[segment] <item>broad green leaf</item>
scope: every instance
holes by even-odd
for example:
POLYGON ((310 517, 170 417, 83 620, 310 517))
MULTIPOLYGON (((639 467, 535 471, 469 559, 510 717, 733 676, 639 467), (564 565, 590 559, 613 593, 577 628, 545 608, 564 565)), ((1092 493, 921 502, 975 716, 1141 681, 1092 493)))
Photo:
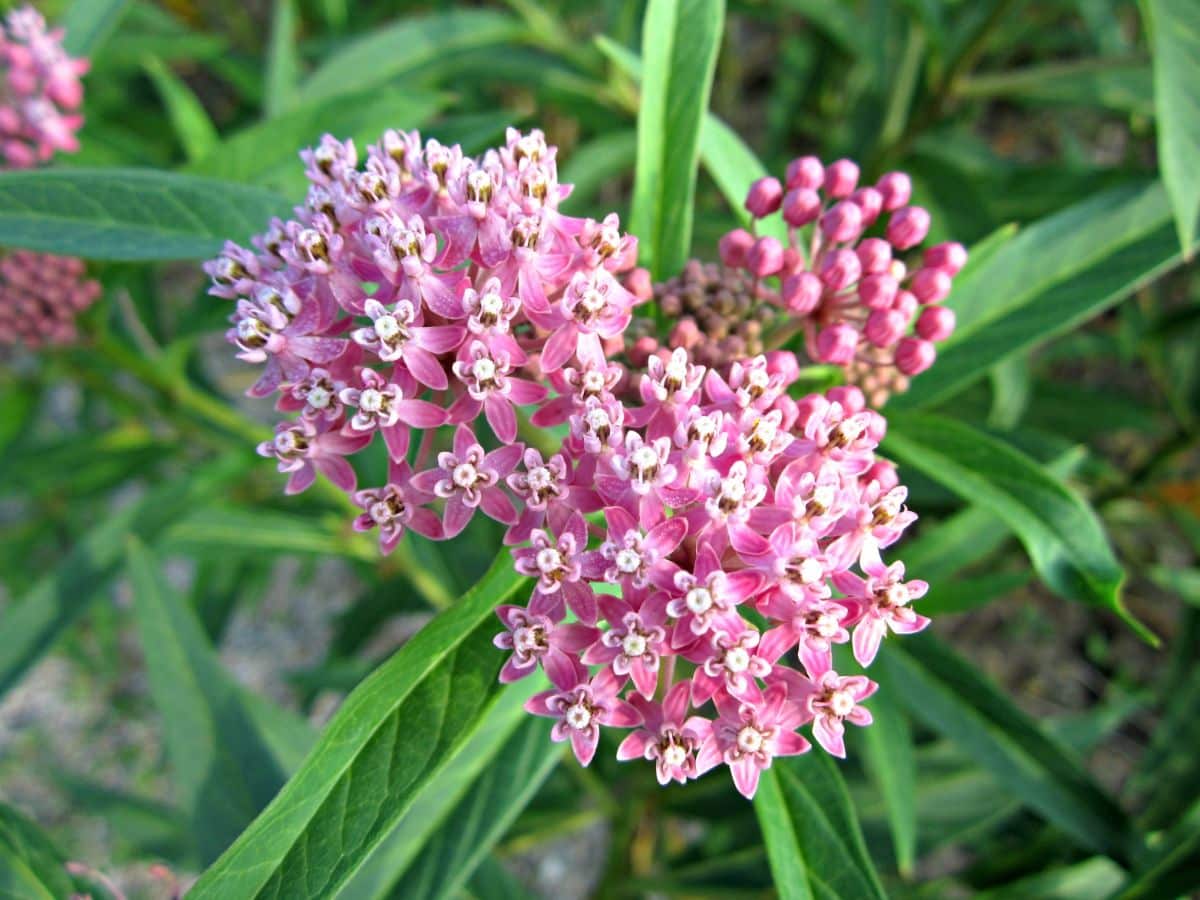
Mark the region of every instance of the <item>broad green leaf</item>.
POLYGON ((560 170, 561 182, 571 184, 575 187, 567 202, 572 209, 578 210, 580 205, 591 201, 600 188, 618 178, 631 169, 636 159, 637 137, 633 130, 622 130, 597 137, 575 148, 560 170))
MULTIPOLYGON (((750 218, 744 204, 751 183, 769 174, 757 157, 732 128, 710 112, 705 117, 701 135, 700 148, 701 160, 735 214, 743 224, 749 224, 750 218)), ((779 215, 759 223, 759 232, 786 241, 787 226, 779 215)))
POLYGON ((493 609, 525 582, 512 568, 508 553, 502 553, 486 576, 458 602, 430 622, 351 694, 326 729, 305 763, 264 812, 198 881, 189 896, 195 900, 217 897, 331 897, 340 889, 435 778, 460 752, 485 711, 500 692, 496 679, 504 656, 490 644, 494 634, 493 609))
POLYGON ((1078 863, 1050 869, 995 888, 973 894, 977 900, 1080 900, 1093 900, 1106 896, 1121 886, 1124 880, 1124 873, 1120 867, 1105 857, 1093 857, 1078 863))
POLYGON ((1153 58, 1155 108, 1157 112, 1159 163, 1172 206, 1180 245, 1185 256, 1190 258, 1195 240, 1197 219, 1200 214, 1200 99, 1195 86, 1200 83, 1200 7, 1192 0, 1141 0, 1140 6, 1144 16, 1153 58))
POLYGON ((394 900, 447 900, 455 896, 509 828, 562 758, 562 747, 550 741, 551 723, 544 719, 534 719, 526 715, 525 719, 498 755, 491 759, 484 774, 449 815, 443 825, 388 896, 394 900))
POLYGON ((347 530, 344 518, 334 514, 324 516, 263 510, 250 510, 231 507, 210 507, 200 509, 172 524, 160 537, 167 548, 199 549, 212 548, 224 550, 230 556, 288 553, 336 554, 359 559, 369 563, 377 563, 380 556, 372 540, 360 540, 357 534, 347 530))
POLYGON ((244 472, 255 461, 251 455, 238 455, 224 458, 150 490, 142 499, 110 515, 81 538, 64 560, 21 599, 8 607, 0 618, 0 632, 5 636, 0 645, 0 694, 9 689, 92 601, 98 598, 123 561, 125 536, 133 535, 143 540, 153 540, 167 525, 204 502, 244 472))
POLYGON ((59 24, 65 31, 63 42, 64 49, 71 55, 77 57, 93 57, 116 27, 129 6, 129 0, 73 0, 59 24))
MULTIPOLYGON (((325 132, 343 139, 353 138, 362 153, 366 144, 376 142, 387 128, 420 128, 444 106, 444 99, 432 93, 388 88, 349 95, 330 100, 320 100, 293 108, 267 121, 250 126, 229 136, 208 155, 188 167, 189 172, 237 182, 246 182, 272 188, 297 200, 302 197, 307 181, 299 155, 300 150, 316 145, 325 132)), ((257 229, 266 227, 265 218, 257 229)))
POLYGON ((288 202, 274 193, 243 185, 165 172, 113 169, 0 172, 0 245, 82 257, 94 260, 137 261, 200 259, 216 255, 226 239, 241 241, 262 230, 272 216, 287 213, 288 202))
POLYGON ((300 67, 296 45, 296 15, 295 0, 275 0, 264 75, 264 113, 267 118, 273 118, 291 105, 299 81, 300 67))
POLYGON ((363 900, 387 896, 408 870, 434 836, 445 827, 458 828, 462 821, 456 822, 452 811, 468 794, 476 794, 475 782, 480 781, 487 769, 497 764, 494 759, 528 716, 522 707, 528 697, 547 686, 546 680, 539 676, 529 678, 506 687, 481 720, 465 746, 436 778, 436 788, 425 791, 396 823, 389 834, 338 895, 343 900, 363 900))
POLYGON ((1124 575, 1096 514, 1083 499, 1025 454, 963 423, 930 414, 891 414, 885 447, 903 463, 910 465, 967 501, 988 509, 1006 524, 1022 542, 1041 578, 1052 590, 1064 597, 1115 611, 1148 641, 1155 638, 1125 610, 1120 594, 1124 575))
POLYGON ((1137 854, 1137 838, 1124 811, 1087 773, 1073 752, 1043 731, 972 665, 926 633, 887 643, 880 658, 893 697, 901 699, 915 717, 956 743, 982 767, 1024 803, 1084 846, 1124 863, 1137 854))
POLYGON ((154 85, 165 107, 171 124, 188 160, 196 160, 204 157, 218 144, 219 138, 216 129, 203 106, 187 84, 159 59, 150 55, 144 62, 144 67, 154 85))
POLYGON ((0 802, 0 897, 13 900, 59 900, 75 895, 77 886, 65 867, 65 861, 38 826, 13 808, 0 802))
POLYGON ((329 98, 346 93, 376 87, 407 73, 419 71, 425 64, 457 51, 476 47, 502 44, 517 40, 523 32, 522 26, 510 15, 486 9, 462 9, 405 18, 385 27, 376 29, 345 45, 318 67, 301 86, 297 96, 298 103, 329 98))
POLYGON ((1160 184, 1119 188, 1102 193, 1029 227, 999 248, 983 263, 962 272, 947 303, 958 314, 958 329, 939 349, 939 359, 932 374, 915 379, 910 392, 893 399, 888 409, 927 405, 947 399, 986 373, 993 365, 1073 328, 1107 308, 1177 263, 1179 256, 1166 197, 1160 184))
POLYGON ((917 774, 912 733, 907 717, 895 703, 888 702, 887 684, 882 684, 883 701, 872 705, 873 725, 861 731, 864 766, 885 801, 893 848, 900 873, 906 877, 911 876, 916 858, 917 819, 916 802, 917 774))
POLYGON ((282 767, 269 748, 245 704, 238 684, 224 671, 195 614, 166 581, 160 560, 134 537, 127 543, 127 560, 135 601, 135 613, 152 695, 163 721, 164 740, 180 804, 189 814, 202 861, 214 860, 273 797, 286 778, 282 767))
POLYGON ((836 762, 818 747, 801 756, 776 759, 763 775, 754 804, 765 841, 773 878, 782 900, 809 898, 823 900, 886 898, 865 846, 856 815, 836 762))
POLYGON ((639 236, 639 249, 656 279, 664 279, 680 271, 690 252, 701 129, 708 106, 724 22, 724 0, 649 0, 643 26, 642 96, 638 116, 638 147, 630 231, 639 236))
POLYGON ((988 414, 987 423, 989 427, 1001 430, 1011 430, 1019 424, 1029 404, 1032 387, 1032 376, 1029 358, 1013 356, 994 366, 990 374, 992 390, 992 405, 988 414))

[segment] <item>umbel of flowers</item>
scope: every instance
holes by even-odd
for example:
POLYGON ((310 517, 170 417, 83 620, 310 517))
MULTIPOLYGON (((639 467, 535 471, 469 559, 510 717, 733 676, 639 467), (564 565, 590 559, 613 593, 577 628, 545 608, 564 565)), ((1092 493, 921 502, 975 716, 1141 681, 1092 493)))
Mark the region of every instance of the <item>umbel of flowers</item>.
MULTIPOLYGON (((74 133, 81 127, 83 118, 76 113, 84 96, 80 76, 88 70, 89 61, 70 57, 62 46, 62 30, 48 30, 43 17, 29 6, 10 11, 0 27, 0 169, 24 169, 48 161, 56 151, 74 152, 80 149, 74 133)), ((0 257, 0 343, 33 346, 70 343, 76 339, 75 317, 100 295, 99 284, 86 278, 84 263, 78 259, 20 251, 0 257)))
MULTIPOLYGON (((625 730, 617 756, 651 760, 661 782, 690 780, 719 765, 728 765, 738 790, 749 797, 774 757, 810 751, 810 738, 831 754, 844 755, 844 727, 871 723, 864 702, 877 688, 866 676, 835 671, 834 646, 846 643, 860 665, 868 666, 887 633, 913 633, 928 624, 911 606, 928 587, 882 556, 914 519, 892 465, 874 455, 887 424, 853 384, 806 397, 792 395, 801 373, 796 354, 784 349, 700 366, 683 347, 644 353, 637 372, 626 333, 636 305, 652 296, 647 272, 634 268, 636 244, 612 214, 601 221, 573 218, 558 209, 570 188, 557 182, 556 153, 540 134, 509 131, 505 144, 474 158, 413 133, 389 132, 360 159, 353 144, 329 137, 302 155, 312 187, 291 221, 273 221, 251 250, 231 244, 207 266, 215 294, 236 302, 228 338, 261 373, 250 394, 268 396, 288 415, 258 452, 276 459, 291 492, 304 490, 320 472, 351 494, 362 511, 354 527, 377 532, 385 553, 410 529, 432 539, 451 539, 478 513, 505 524, 515 566, 534 586, 520 604, 499 606, 505 683, 543 670, 552 686, 527 702, 530 713, 554 718, 553 739, 569 742, 581 763, 591 762, 605 728, 625 730), (361 489, 347 459, 380 435, 392 460, 387 484, 361 489), (520 420, 541 439, 532 447, 517 440, 520 420)), ((787 278, 824 269, 822 224, 795 224, 787 278)), ((895 255, 921 242, 923 227, 887 238, 891 278, 907 280, 895 255)), ((862 290, 822 283, 816 304, 849 310, 862 290)), ((835 163, 817 186, 847 196, 835 163)), ((892 205, 891 224, 922 217, 892 205)), ((765 252, 753 237, 736 264, 765 252)), ((751 262, 763 294, 771 300, 764 267, 751 262)))

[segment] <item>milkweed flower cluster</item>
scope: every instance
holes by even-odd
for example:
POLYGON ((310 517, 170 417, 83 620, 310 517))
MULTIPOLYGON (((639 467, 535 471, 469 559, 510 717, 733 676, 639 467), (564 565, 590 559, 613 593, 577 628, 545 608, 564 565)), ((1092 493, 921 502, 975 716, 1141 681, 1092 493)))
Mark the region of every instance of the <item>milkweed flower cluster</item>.
POLYGON ((31 347, 68 344, 77 339, 76 316, 91 305, 101 293, 98 282, 86 278, 83 260, 15 250, 0 259, 0 344, 23 344, 31 347))
POLYGON ((70 57, 62 45, 63 33, 61 29, 50 30, 39 12, 27 6, 12 10, 5 18, 0 33, 0 66, 3 70, 3 83, 0 87, 0 150, 5 168, 28 168, 47 161, 57 152, 76 152, 79 148, 76 134, 83 124, 83 117, 77 113, 84 95, 80 77, 89 70, 89 61, 70 57))
POLYGON ((940 303, 949 295, 953 279, 966 262, 966 250, 958 243, 940 243, 916 254, 931 228, 929 213, 910 203, 913 185, 905 173, 887 173, 872 186, 861 185, 858 166, 845 158, 827 165, 812 156, 795 159, 787 168, 785 183, 768 176, 753 183, 744 204, 752 220, 751 230, 735 229, 721 238, 721 266, 690 266, 679 278, 655 287, 655 294, 671 314, 683 314, 666 343, 706 354, 708 364, 727 363, 747 346, 782 346, 798 331, 808 360, 842 367, 848 382, 862 387, 871 406, 881 408, 890 394, 905 391, 911 378, 930 368, 936 357, 935 345, 952 335, 955 325, 955 312, 940 303), (786 233, 786 241, 765 232, 786 233))
POLYGON ((475 158, 414 133, 387 132, 361 164, 353 144, 328 137, 303 156, 312 187, 292 221, 275 221, 250 249, 231 244, 207 266, 213 294, 236 302, 227 338, 260 373, 250 395, 276 397, 277 408, 290 414, 259 449, 289 475, 288 492, 304 490, 320 472, 349 493, 361 510, 354 527, 375 532, 388 553, 408 529, 433 539, 454 538, 478 513, 504 524, 515 568, 533 583, 525 602, 499 606, 504 683, 544 671, 553 687, 530 698, 528 711, 555 719, 552 738, 569 742, 581 764, 592 761, 604 727, 628 730, 617 756, 652 760, 660 782, 686 781, 726 764, 739 791, 749 797, 774 757, 809 751, 809 737, 831 754, 843 755, 845 724, 870 724, 864 702, 877 687, 866 676, 835 671, 834 647, 846 643, 861 666, 870 665, 886 633, 913 633, 928 624, 911 606, 928 587, 882 556, 914 519, 892 465, 874 454, 887 425, 855 385, 794 397, 801 370, 795 353, 781 349, 704 366, 686 349, 641 348, 629 330, 635 306, 652 295, 647 272, 634 268, 636 240, 621 233, 615 214, 599 222, 569 217, 558 209, 570 188, 557 182, 556 153, 540 133, 509 131, 504 145, 475 158), (380 434, 391 460, 387 484, 361 489, 348 459, 380 434), (518 440, 518 410, 539 438, 531 447, 518 440))

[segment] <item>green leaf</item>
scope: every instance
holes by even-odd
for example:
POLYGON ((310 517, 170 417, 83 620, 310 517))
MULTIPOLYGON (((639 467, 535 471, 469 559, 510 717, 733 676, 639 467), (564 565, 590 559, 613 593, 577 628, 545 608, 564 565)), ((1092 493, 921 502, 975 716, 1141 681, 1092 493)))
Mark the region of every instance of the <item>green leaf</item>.
POLYGON ((1157 846, 1148 864, 1141 868, 1124 888, 1114 895, 1115 900, 1152 900, 1189 895, 1200 887, 1200 802, 1193 805, 1188 815, 1174 828, 1169 831, 1157 846))
POLYGON ((619 178, 632 167, 636 158, 637 137, 633 130, 621 130, 599 136, 575 148, 561 168, 560 175, 561 182, 575 185, 568 202, 571 208, 578 211, 580 205, 593 199, 596 193, 606 184, 619 178))
POLYGON ((1179 256, 1165 193, 1160 185, 1114 188, 1032 225, 994 252, 982 263, 962 272, 947 303, 958 314, 958 328, 941 346, 935 374, 915 380, 909 392, 893 399, 888 408, 911 408, 944 401, 985 374, 992 366, 1069 330, 1088 320, 1177 263, 1179 256))
MULTIPOLYGON (((750 224, 750 216, 744 205, 751 184, 768 173, 758 158, 733 129, 712 113, 705 116, 700 143, 701 160, 742 225, 750 224)), ((785 242, 787 227, 781 216, 775 216, 759 223, 759 233, 773 236, 785 242)))
POLYGON ((963 79, 956 93, 965 98, 993 98, 1000 97, 1032 104, 1106 109, 1152 116, 1154 108, 1151 102, 1151 75, 1149 67, 1143 63, 1128 63, 1118 60, 1087 60, 1063 63, 1047 63, 993 74, 972 76, 963 79))
POLYGON ((305 763, 264 812, 198 882, 189 895, 194 900, 216 897, 328 897, 336 893, 442 770, 455 758, 500 690, 496 680, 503 657, 490 643, 494 634, 493 609, 525 582, 513 569, 508 554, 503 552, 485 577, 457 603, 430 622, 351 694, 324 732, 305 763))
POLYGON ((1092 900, 1109 894, 1123 884, 1124 874, 1120 867, 1104 857, 1093 857, 1072 865, 1053 868, 1003 885, 994 889, 973 893, 977 900, 1055 900, 1092 900))
POLYGON ((656 279, 663 279, 681 271, 690 251, 701 130, 708 105, 724 23, 724 0, 649 0, 643 26, 642 98, 638 116, 638 147, 630 232, 638 234, 643 257, 656 279))
POLYGON ((82 257, 93 260, 140 261, 207 258, 219 252, 225 240, 244 240, 263 229, 272 216, 287 213, 288 201, 275 194, 248 186, 164 172, 114 169, 0 172, 0 245, 82 257))
POLYGON ((1159 163, 1172 206, 1180 245, 1185 256, 1190 258, 1195 240, 1197 219, 1200 214, 1200 98, 1195 89, 1200 80, 1200 7, 1192 0, 1142 0, 1140 5, 1145 18, 1153 58, 1155 107, 1157 111, 1159 163))
POLYGON ((135 601, 135 612, 151 692, 162 719, 166 749, 180 803, 189 814, 202 861, 214 860, 270 801, 284 781, 284 771, 266 743, 243 700, 241 690, 222 667, 192 610, 166 582, 161 562, 134 537, 127 542, 127 560, 135 601))
POLYGON ((852 804, 836 762, 819 748, 804 755, 773 760, 772 767, 764 772, 753 804, 762 830, 773 878, 781 900, 836 900, 840 898, 867 900, 886 897, 869 857, 852 804))
POLYGON ((64 560, 19 601, 9 606, 0 617, 0 632, 5 636, 0 645, 0 694, 8 690, 92 601, 98 598, 123 561, 125 536, 133 535, 143 540, 153 540, 168 524, 210 498, 254 463, 254 456, 240 455, 223 458, 149 491, 141 500, 110 515, 81 538, 64 560))
POLYGON ((300 65, 297 55, 295 31, 297 20, 294 0, 275 0, 270 36, 267 51, 264 78, 264 113, 267 118, 273 118, 291 105, 296 91, 300 73, 300 65))
POLYGON ((898 870, 906 877, 911 876, 916 859, 917 827, 916 793, 917 773, 912 733, 907 717, 894 703, 888 702, 888 687, 882 683, 884 701, 872 705, 873 725, 861 731, 865 768, 884 799, 898 870))
POLYGON ((378 563, 379 555, 373 541, 359 539, 357 534, 347 531, 344 517, 333 514, 323 517, 306 514, 224 507, 211 507, 199 509, 171 525, 162 536, 163 544, 170 549, 222 549, 228 555, 292 553, 337 554, 373 563, 378 563))
POLYGON ((62 857, 37 825, 5 803, 0 803, 0 895, 8 900, 59 900, 75 895, 77 885, 67 871, 62 857))
POLYGON ((217 131, 203 106, 190 88, 159 59, 152 56, 145 60, 144 67, 155 87, 165 107, 173 128, 188 160, 201 159, 219 143, 217 131))
MULTIPOLYGON (((420 128, 444 106, 444 98, 432 93, 388 88, 304 104, 267 121, 250 126, 229 136, 208 155, 188 167, 189 172, 237 182, 245 182, 275 189, 287 196, 298 198, 303 195, 307 181, 299 155, 300 150, 316 145, 325 132, 344 138, 353 138, 359 147, 377 141, 389 127, 420 128)), ((265 227, 265 218, 258 228, 265 227)))
POLYGON ((1136 854, 1138 840, 1124 811, 1087 773, 1073 752, 1057 740, 1047 735, 972 665, 926 633, 886 644, 880 658, 892 695, 900 698, 917 719, 954 741, 1010 792, 1084 846, 1125 863, 1136 854))
POLYGON ((386 27, 374 29, 364 36, 350 42, 328 58, 301 86, 296 99, 301 102, 330 98, 345 93, 379 86, 404 74, 418 71, 426 64, 461 50, 516 41, 523 32, 522 26, 508 14, 482 9, 462 9, 404 18, 386 27))
POLYGON ((460 896, 464 900, 529 900, 530 895, 508 870, 499 859, 493 855, 485 858, 477 868, 465 889, 460 896))
POLYGON ((108 37, 114 30, 129 7, 129 0, 73 0, 59 24, 65 31, 63 42, 64 49, 73 57, 94 57, 108 37))
POLYGON ((935 415, 891 413, 885 446, 889 452, 970 503, 984 507, 1001 519, 1019 537, 1044 583, 1061 596, 1116 612, 1148 641, 1156 639, 1125 610, 1120 594, 1124 575, 1097 516, 1083 499, 1025 454, 965 424, 935 415))

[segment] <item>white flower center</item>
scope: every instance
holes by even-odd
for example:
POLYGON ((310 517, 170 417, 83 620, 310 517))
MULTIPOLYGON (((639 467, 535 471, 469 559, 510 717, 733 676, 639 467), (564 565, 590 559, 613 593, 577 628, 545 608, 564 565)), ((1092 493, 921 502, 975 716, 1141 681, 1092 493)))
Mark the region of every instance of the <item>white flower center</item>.
POLYGON ((590 370, 584 373, 582 380, 582 385, 585 392, 591 394, 599 394, 604 390, 605 384, 605 378, 604 374, 596 370, 590 370))
POLYGON ((535 491, 541 492, 549 488, 553 482, 553 478, 547 467, 539 466, 532 469, 528 472, 528 485, 535 491))
POLYGON ((497 369, 495 362, 486 356, 475 360, 472 366, 472 373, 475 379, 480 382, 488 382, 494 380, 497 369))
POLYGON ((307 394, 307 403, 312 407, 318 409, 325 409, 329 404, 332 398, 331 392, 319 385, 311 387, 307 394))
POLYGON ((374 329, 377 335, 381 340, 386 342, 391 340, 400 334, 401 328, 395 317, 389 314, 382 316, 375 320, 374 325, 374 329))
POLYGON ((565 720, 569 727, 576 730, 582 730, 587 728, 591 722, 592 716, 591 710, 584 704, 580 702, 575 704, 568 708, 565 715, 565 720))
POLYGON ((615 561, 618 569, 621 573, 628 575, 636 572, 642 567, 642 560, 640 554, 632 549, 626 548, 621 550, 617 553, 615 561))
POLYGON ((891 584, 886 590, 885 597, 888 605, 896 607, 903 606, 909 602, 910 598, 910 592, 906 585, 899 583, 891 584))
POLYGON ((737 735, 737 745, 740 750, 745 753, 757 753, 762 749, 764 741, 764 736, 759 730, 751 725, 746 725, 740 729, 737 735))
POLYGON ((630 632, 622 639, 622 648, 624 655, 630 658, 635 658, 640 657, 646 653, 647 647, 647 641, 645 636, 637 632, 630 632))
POLYGON ((632 458, 632 462, 635 467, 643 472, 652 469, 657 466, 659 460, 658 455, 651 447, 643 446, 634 451, 632 458))
POLYGON ((696 615, 700 615, 708 611, 713 605, 713 599, 711 593, 707 588, 701 587, 695 587, 688 591, 686 597, 685 602, 688 609, 696 615))
POLYGON ((498 293, 490 292, 480 296, 480 310, 485 314, 492 317, 499 317, 503 310, 504 301, 498 293))
POLYGON ((736 646, 729 649, 726 653, 724 659, 725 668, 731 672, 737 674, 746 671, 749 667, 751 658, 749 652, 744 648, 740 646, 736 646))
POLYGON ((594 409, 587 412, 586 417, 588 425, 591 431, 598 432, 611 426, 610 420, 608 415, 603 409, 594 409))
POLYGON ((816 622, 815 629, 818 635, 824 638, 831 638, 835 636, 839 628, 839 624, 836 617, 826 613, 819 616, 816 622))
POLYGON ((799 565, 797 570, 799 579, 803 584, 815 584, 823 579, 824 571, 821 565, 817 560, 810 558, 806 558, 799 565))
POLYGON ((836 490, 830 485, 820 485, 813 490, 812 501, 822 508, 827 510, 833 506, 836 498, 836 490))
POLYGON ((536 557, 536 563, 539 570, 545 573, 555 572, 563 567, 563 561, 560 553, 555 548, 547 547, 538 551, 536 557))
POLYGON ((606 299, 604 294, 594 288, 590 288, 582 293, 579 305, 587 312, 594 315, 600 312, 604 307, 606 303, 606 299))
POLYGON ((846 690, 839 689, 834 691, 830 697, 829 704, 832 711, 837 717, 844 717, 850 714, 854 710, 856 703, 854 697, 846 690))
POLYGON ((381 411, 383 406, 384 400, 383 394, 379 391, 373 388, 367 388, 361 392, 359 399, 359 406, 363 411, 375 413, 381 411))
POLYGON ((469 488, 475 485, 479 477, 476 467, 470 463, 460 463, 452 470, 452 479, 454 484, 462 488, 469 488))
POLYGON ((539 649, 545 642, 545 636, 544 629, 539 625, 518 627, 513 634, 514 648, 527 653, 539 649))
POLYGON ((664 763, 670 767, 678 767, 683 765, 687 758, 687 750, 681 745, 673 742, 668 744, 662 752, 662 758, 664 763))

